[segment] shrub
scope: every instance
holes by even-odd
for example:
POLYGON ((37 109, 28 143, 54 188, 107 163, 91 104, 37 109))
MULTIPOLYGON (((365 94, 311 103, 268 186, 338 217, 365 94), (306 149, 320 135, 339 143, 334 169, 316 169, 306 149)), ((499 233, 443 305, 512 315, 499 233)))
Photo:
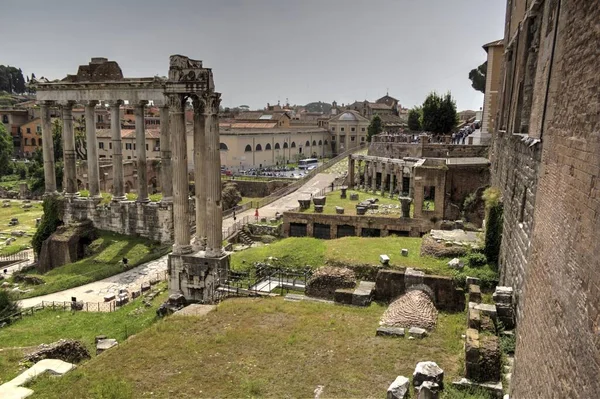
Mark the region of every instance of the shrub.
POLYGON ((11 293, 5 290, 0 289, 0 320, 1 320, 13 314, 18 310, 18 306, 11 293))
POLYGON ((470 253, 467 257, 467 261, 469 266, 475 268, 483 266, 487 264, 487 258, 484 254, 477 252, 472 252, 474 253, 470 253))
POLYGON ((43 202, 43 210, 44 212, 39 225, 32 239, 32 245, 35 253, 39 255, 40 254, 43 242, 55 232, 58 226, 62 224, 60 217, 60 212, 61 200, 59 197, 51 196, 47 196, 43 202))

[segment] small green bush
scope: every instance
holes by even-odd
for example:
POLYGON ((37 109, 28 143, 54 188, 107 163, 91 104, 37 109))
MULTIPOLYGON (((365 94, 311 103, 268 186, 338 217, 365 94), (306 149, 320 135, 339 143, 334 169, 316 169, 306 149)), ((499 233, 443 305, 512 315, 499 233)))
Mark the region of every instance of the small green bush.
POLYGON ((483 266, 487 264, 487 258, 484 253, 474 252, 467 255, 467 261, 469 266, 475 268, 477 268, 483 266))

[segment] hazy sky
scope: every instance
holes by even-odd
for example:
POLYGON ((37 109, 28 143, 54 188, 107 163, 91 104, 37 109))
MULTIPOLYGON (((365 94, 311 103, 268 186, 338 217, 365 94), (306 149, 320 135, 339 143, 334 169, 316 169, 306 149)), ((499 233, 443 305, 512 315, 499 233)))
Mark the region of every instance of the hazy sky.
POLYGON ((53 79, 76 73, 78 65, 88 63, 91 57, 106 57, 119 63, 126 77, 167 75, 169 54, 181 54, 204 61, 204 66, 212 68, 217 90, 223 93, 223 105, 232 107, 243 104, 262 108, 267 102, 299 104, 315 101, 346 103, 367 98, 373 101, 388 92, 404 106, 410 107, 421 103, 429 91, 451 91, 457 102, 458 109, 480 109, 484 96, 471 88, 467 73, 487 59, 482 44, 502 38, 506 0, 218 0, 147 0, 55 1, 2 0, 0 7, 0 63, 21 67, 25 73, 53 79))

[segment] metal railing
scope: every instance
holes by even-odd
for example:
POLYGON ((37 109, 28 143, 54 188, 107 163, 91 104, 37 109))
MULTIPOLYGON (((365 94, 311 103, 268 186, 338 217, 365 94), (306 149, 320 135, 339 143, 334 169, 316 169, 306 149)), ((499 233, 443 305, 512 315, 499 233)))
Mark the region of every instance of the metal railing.
POLYGON ((232 225, 227 228, 222 229, 222 234, 223 240, 225 240, 229 238, 242 229, 245 225, 249 223, 250 219, 249 216, 246 216, 238 220, 232 225))

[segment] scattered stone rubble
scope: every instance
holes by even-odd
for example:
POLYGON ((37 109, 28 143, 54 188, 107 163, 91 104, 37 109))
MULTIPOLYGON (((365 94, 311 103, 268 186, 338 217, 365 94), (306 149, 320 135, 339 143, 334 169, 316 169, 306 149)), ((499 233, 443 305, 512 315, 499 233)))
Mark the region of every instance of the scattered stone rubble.
POLYGON ((50 344, 41 344, 36 351, 27 355, 24 359, 35 363, 43 359, 57 359, 72 363, 79 363, 80 361, 90 359, 90 355, 84 344, 76 340, 67 340, 63 339, 50 344))
POLYGON ((403 376, 398 376, 392 383, 387 390, 387 394, 386 399, 404 399, 407 397, 409 389, 409 379, 403 376))
POLYGON ((158 317, 163 317, 171 314, 183 308, 187 305, 187 301, 183 294, 179 293, 175 293, 170 295, 165 303, 161 304, 159 308, 158 308, 156 312, 158 317))
POLYGON ((336 289, 353 288, 356 286, 356 277, 354 271, 347 268, 339 268, 326 266, 317 270, 307 282, 305 292, 307 296, 329 299, 334 299, 336 289))

